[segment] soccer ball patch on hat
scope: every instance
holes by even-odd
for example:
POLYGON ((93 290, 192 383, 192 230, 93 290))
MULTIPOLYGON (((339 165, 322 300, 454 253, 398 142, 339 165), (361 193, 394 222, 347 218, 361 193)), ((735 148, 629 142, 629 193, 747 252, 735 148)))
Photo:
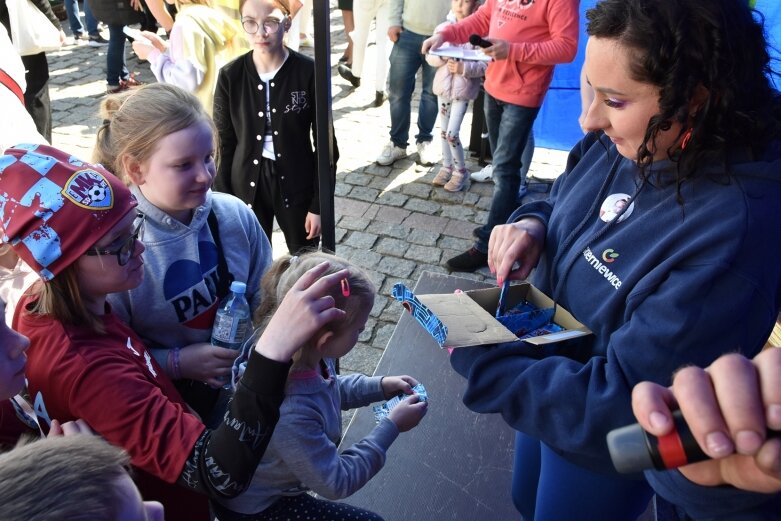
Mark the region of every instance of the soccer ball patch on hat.
POLYGON ((86 209, 103 209, 105 210, 113 208, 113 193, 110 185, 105 176, 93 169, 85 169, 75 172, 67 182, 61 193, 65 197, 75 204, 86 209))

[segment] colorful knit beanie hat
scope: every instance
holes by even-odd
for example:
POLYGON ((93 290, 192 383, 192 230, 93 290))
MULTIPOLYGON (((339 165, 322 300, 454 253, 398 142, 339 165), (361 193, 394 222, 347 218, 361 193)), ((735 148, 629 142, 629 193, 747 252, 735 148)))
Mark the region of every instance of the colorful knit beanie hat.
POLYGON ((0 230, 3 242, 9 244, 19 257, 47 282, 80 257, 138 204, 128 188, 117 178, 102 167, 84 162, 64 152, 47 145, 21 144, 5 151, 5 155, 0 156, 0 230))

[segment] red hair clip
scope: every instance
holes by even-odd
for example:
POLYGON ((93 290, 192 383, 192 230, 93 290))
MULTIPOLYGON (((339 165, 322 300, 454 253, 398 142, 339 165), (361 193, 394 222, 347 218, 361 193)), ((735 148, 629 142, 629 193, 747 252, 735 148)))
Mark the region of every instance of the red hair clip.
POLYGON ((350 289, 349 282, 347 278, 343 278, 342 280, 341 278, 341 287, 342 295, 346 297, 350 297, 350 289))

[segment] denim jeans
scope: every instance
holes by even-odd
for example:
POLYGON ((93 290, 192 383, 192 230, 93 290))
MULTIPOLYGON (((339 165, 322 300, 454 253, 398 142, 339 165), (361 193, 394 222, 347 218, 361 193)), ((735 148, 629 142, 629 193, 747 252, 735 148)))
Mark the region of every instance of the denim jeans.
POLYGON ((493 227, 505 223, 517 206, 517 201, 520 184, 525 180, 521 178, 522 155, 535 119, 539 111, 539 107, 526 107, 503 102, 494 98, 486 92, 484 103, 484 108, 492 154, 494 191, 487 222, 479 229, 475 248, 485 254, 488 249, 488 241, 493 227))
POLYGON ((399 40, 395 43, 390 55, 389 86, 388 96, 391 116, 391 141, 397 146, 404 148, 408 145, 411 114, 411 100, 415 85, 415 77, 418 70, 422 68, 422 90, 418 112, 418 133, 415 137, 417 143, 433 141, 432 133, 437 115, 437 97, 432 93, 435 68, 427 64, 421 51, 422 43, 428 37, 405 30, 400 33, 399 40))
POLYGON ((84 0, 83 4, 84 10, 85 25, 82 25, 79 14, 79 7, 78 0, 64 0, 64 5, 72 34, 76 37, 81 36, 85 31, 86 24, 86 32, 93 37, 99 34, 98 27, 98 23, 91 11, 88 1, 84 0))
POLYGON ((123 32, 123 25, 109 25, 109 43, 107 53, 107 64, 106 68, 107 76, 107 83, 112 86, 118 86, 120 80, 127 80, 129 77, 129 72, 126 66, 125 49, 126 36, 123 32))

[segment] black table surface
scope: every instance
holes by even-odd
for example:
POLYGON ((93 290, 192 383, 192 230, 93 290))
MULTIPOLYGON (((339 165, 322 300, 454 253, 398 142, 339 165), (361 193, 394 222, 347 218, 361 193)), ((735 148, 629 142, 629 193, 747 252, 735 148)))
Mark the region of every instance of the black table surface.
MULTIPOLYGON (((422 383, 427 391, 430 403, 427 414, 416 428, 401 434, 390 448, 384 468, 360 490, 343 502, 376 512, 387 521, 436 520, 502 521, 520 519, 520 514, 514 508, 510 496, 513 454, 514 432, 497 414, 484 415, 471 412, 463 405, 462 398, 467 382, 450 367, 447 351, 440 348, 425 330, 397 303, 401 318, 377 367, 375 375, 410 375, 422 383)), ((424 271, 413 290, 418 294, 451 293, 457 289, 467 290, 491 287, 487 284, 454 276, 424 271)), ((344 434, 341 448, 348 447, 363 438, 375 425, 371 406, 358 410, 344 434)))

